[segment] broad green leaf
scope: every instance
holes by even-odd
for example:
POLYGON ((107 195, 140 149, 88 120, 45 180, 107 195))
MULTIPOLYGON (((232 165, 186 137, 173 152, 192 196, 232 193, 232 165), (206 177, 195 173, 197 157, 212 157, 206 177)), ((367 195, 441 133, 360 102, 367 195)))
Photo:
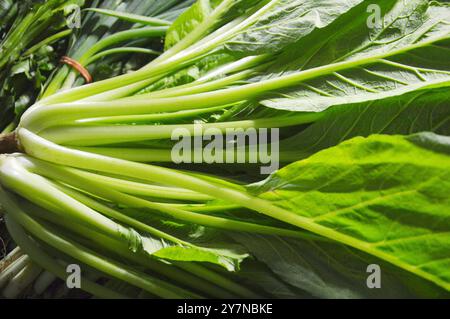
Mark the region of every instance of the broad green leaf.
POLYGON ((324 117, 299 133, 280 142, 280 150, 282 154, 290 155, 282 161, 299 160, 305 158, 319 151, 336 145, 346 140, 359 136, 368 136, 372 134, 407 135, 424 131, 428 131, 443 135, 450 135, 450 95, 448 89, 436 90, 410 93, 397 97, 366 103, 351 104, 333 107, 326 111, 324 117))
POLYGON ((286 46, 296 42, 316 29, 321 29, 329 25, 343 14, 364 0, 273 0, 268 2, 268 9, 248 28, 240 32, 234 37, 226 42, 225 46, 228 51, 234 54, 251 55, 280 52, 286 46))
POLYGON ((292 111, 313 112, 320 112, 334 105, 371 101, 404 94, 408 92, 450 85, 450 63, 448 58, 450 47, 450 6, 423 0, 394 1, 379 1, 383 14, 383 19, 379 26, 371 26, 367 23, 368 13, 358 14, 367 7, 365 2, 323 32, 316 30, 311 36, 285 51, 274 64, 270 78, 299 72, 307 74, 305 79, 301 84, 286 90, 277 92, 272 97, 261 101, 263 105, 273 108, 292 111))
POLYGON ((238 271, 240 263, 249 255, 238 253, 226 248, 222 249, 217 248, 191 247, 176 245, 167 242, 162 239, 160 239, 144 236, 146 237, 142 237, 142 248, 144 252, 156 257, 167 260, 191 262, 206 262, 218 265, 223 267, 229 271, 238 271))
POLYGON ((165 43, 165 48, 166 50, 178 43, 182 39, 193 30, 206 19, 207 19, 213 9, 209 0, 201 0, 198 1, 182 14, 172 25, 169 29, 166 36, 165 43))
POLYGON ((254 287, 254 291, 264 291, 265 294, 271 298, 290 299, 311 298, 312 296, 303 290, 293 286, 288 282, 283 281, 279 276, 263 263, 255 260, 247 260, 242 266, 241 270, 235 274, 238 280, 247 286, 254 287))
MULTIPOLYGON (((229 234, 235 240, 245 246, 252 255, 259 261, 263 263, 280 278, 280 283, 285 283, 307 292, 317 298, 412 298, 417 297, 436 298, 449 297, 448 293, 430 283, 392 266, 376 258, 346 246, 334 243, 305 241, 296 239, 254 234, 229 234), (367 285, 367 278, 372 273, 367 272, 368 265, 379 265, 381 270, 381 287, 377 289, 370 289, 367 285)), ((300 298, 300 294, 294 297, 300 298)))
POLYGON ((382 259, 444 288, 450 291, 450 196, 450 159, 447 153, 439 153, 436 144, 448 143, 448 137, 434 137, 431 149, 399 136, 374 135, 367 138, 356 138, 318 153, 307 159, 290 165, 278 171, 266 180, 260 183, 252 185, 250 189, 259 197, 306 219, 305 226, 313 225, 335 239, 369 254, 382 259))
POLYGON ((148 225, 153 225, 165 233, 193 244, 193 246, 187 246, 177 245, 164 240, 153 237, 143 236, 141 241, 143 249, 148 253, 156 257, 168 260, 176 261, 197 262, 207 262, 221 266, 229 271, 237 271, 242 263, 248 256, 244 248, 228 241, 217 230, 194 224, 187 224, 180 221, 168 220, 167 218, 156 213, 149 214, 149 212, 141 209, 123 208, 119 208, 124 214, 142 222, 148 225))

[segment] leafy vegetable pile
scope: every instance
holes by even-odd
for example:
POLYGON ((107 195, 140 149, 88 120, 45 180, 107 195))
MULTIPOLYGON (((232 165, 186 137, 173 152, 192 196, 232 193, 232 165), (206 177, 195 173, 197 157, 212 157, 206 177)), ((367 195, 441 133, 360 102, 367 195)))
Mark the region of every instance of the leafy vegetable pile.
POLYGON ((1 107, 0 130, 12 131, 15 125, 8 126, 13 119, 20 116, 26 108, 33 104, 41 88, 56 65, 56 57, 65 47, 63 40, 71 33, 71 29, 66 29, 66 20, 71 18, 74 13, 73 8, 82 4, 82 1, 65 1, 61 0, 45 1, 33 1, 27 0, 23 1, 1 0, 0 5, 0 51, 1 55, 0 62, 0 101, 1 107))
MULTIPOLYGON (((19 153, 0 156, 0 200, 7 213, 7 227, 17 244, 37 264, 64 280, 66 265, 76 262, 90 275, 83 277, 82 289, 98 297, 128 297, 147 296, 169 298, 228 297, 448 297, 450 286, 450 128, 449 124, 450 46, 450 5, 426 0, 379 0, 380 17, 371 24, 370 1, 358 0, 221 0, 199 0, 169 26, 154 26, 119 32, 107 39, 138 39, 165 34, 165 52, 137 71, 59 92, 76 85, 76 76, 64 67, 47 88, 47 94, 25 112, 15 133, 2 139, 17 142, 19 153), (264 146, 278 152, 283 166, 263 181, 255 165, 212 163, 206 159, 176 166, 172 163, 173 131, 182 128, 195 137, 199 128, 214 129, 216 137, 231 129, 280 129, 281 141, 264 146), (366 269, 368 264, 382 264, 384 290, 366 289, 366 269)), ((97 52, 114 43, 105 40, 74 56, 84 65, 110 53, 141 51, 133 45, 97 52)), ((140 23, 161 24, 165 21, 101 9, 96 12, 140 23)), ((252 156, 251 147, 221 152, 222 157, 252 156)), ((188 158, 196 159, 194 149, 188 158)))

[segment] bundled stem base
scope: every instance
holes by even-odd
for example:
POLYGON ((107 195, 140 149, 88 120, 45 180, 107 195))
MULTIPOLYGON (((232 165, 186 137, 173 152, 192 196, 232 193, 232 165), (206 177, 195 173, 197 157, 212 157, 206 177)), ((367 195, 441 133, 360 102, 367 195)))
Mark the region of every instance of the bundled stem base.
POLYGON ((4 134, 0 134, 0 154, 10 154, 20 152, 20 149, 16 134, 15 132, 11 132, 11 133, 4 134))

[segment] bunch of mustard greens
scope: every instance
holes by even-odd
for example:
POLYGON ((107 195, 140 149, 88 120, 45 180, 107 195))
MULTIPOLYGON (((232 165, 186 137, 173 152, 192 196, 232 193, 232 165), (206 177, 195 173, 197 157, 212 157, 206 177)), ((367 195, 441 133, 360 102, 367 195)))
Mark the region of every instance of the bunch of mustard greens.
POLYGON ((0 7, 0 127, 0 131, 14 129, 14 125, 9 126, 10 122, 16 117, 20 116, 26 108, 33 104, 41 88, 57 64, 57 55, 65 50, 66 43, 65 39, 71 34, 72 30, 68 28, 66 22, 73 18, 75 13, 74 9, 83 5, 83 0, 22 1, 0 0, 0 7))
MULTIPOLYGON (((370 297, 449 297, 450 285, 450 90, 450 5, 441 2, 420 0, 379 0, 375 11, 368 10, 374 1, 354 0, 198 0, 165 31, 164 53, 137 71, 71 89, 75 75, 65 78, 67 85, 58 84, 24 114, 15 133, 2 136, 2 148, 10 151, 0 159, 0 202, 5 211, 8 229, 20 248, 35 263, 64 280, 67 265, 77 263, 83 268, 82 289, 97 297, 226 298, 283 297, 365 298, 370 297), (207 159, 174 166, 172 162, 172 132, 181 128, 191 136, 199 135, 198 127, 214 129, 217 139, 231 128, 257 130, 279 128, 281 141, 266 144, 267 149, 278 150, 281 167, 266 178, 257 175, 257 165, 211 163, 207 159), (372 263, 383 268, 383 289, 366 288, 367 268, 372 263)), ((249 157, 254 150, 248 147, 224 151, 221 157, 249 157)), ((101 13, 141 21, 146 18, 102 9, 101 13)), ((78 59, 85 65, 93 56, 78 59)))

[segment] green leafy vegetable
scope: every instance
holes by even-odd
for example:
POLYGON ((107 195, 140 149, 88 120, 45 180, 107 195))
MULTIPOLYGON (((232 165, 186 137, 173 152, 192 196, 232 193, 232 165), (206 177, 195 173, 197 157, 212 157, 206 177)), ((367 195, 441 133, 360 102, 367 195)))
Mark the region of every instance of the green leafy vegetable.
POLYGON ((358 136, 368 136, 372 134, 402 134, 406 135, 426 131, 434 132, 446 136, 450 135, 449 98, 447 89, 411 93, 388 99, 367 103, 348 104, 331 108, 323 118, 301 132, 280 142, 280 149, 287 162, 293 158, 298 159, 305 158, 323 149, 334 146, 345 140, 358 136))
MULTIPOLYGON (((80 33, 74 33, 69 55, 93 72, 94 79, 109 78, 85 85, 74 71, 62 66, 46 88, 42 98, 25 112, 16 131, 0 137, 0 149, 24 154, 0 155, 0 201, 5 204, 11 232, 26 249, 37 246, 43 253, 32 255, 45 266, 51 258, 74 259, 89 267, 89 271, 108 281, 103 290, 93 284, 88 289, 99 295, 119 293, 134 296, 140 291, 161 297, 227 297, 240 298, 273 297, 377 298, 382 297, 447 297, 450 290, 450 163, 449 159, 450 13, 449 4, 423 0, 378 0, 379 17, 367 10, 373 1, 199 0, 189 7, 191 1, 150 1, 143 4, 135 0, 126 2, 107 1, 86 13, 88 19, 80 33), (181 129, 196 142, 186 157, 192 161, 176 165, 173 156, 175 131, 181 129), (237 158, 248 160, 256 154, 255 146, 269 150, 281 167, 264 179, 259 173, 263 155, 250 163, 236 163, 237 158), (367 289, 367 265, 378 264, 383 270, 383 289, 367 289), (222 162, 194 156, 214 139, 221 140, 223 149, 215 150, 222 162), (249 131, 262 134, 270 129, 279 129, 269 139, 234 148, 249 131), (126 52, 139 55, 143 60, 125 57, 126 52), (26 233, 37 245, 23 239, 26 233), (242 132, 230 137, 229 129, 242 132), (170 27, 166 22, 180 15, 170 27), (164 49, 158 40, 165 35, 164 49)), ((31 63, 18 63, 14 72, 33 78, 31 63)))
MULTIPOLYGON (((401 137, 374 136, 365 139, 357 138, 319 153, 307 159, 283 168, 264 182, 252 186, 252 191, 262 198, 305 218, 305 224, 316 225, 325 232, 331 231, 328 236, 333 237, 338 241, 341 236, 345 243, 386 260, 402 268, 434 282, 447 289, 449 288, 449 263, 448 254, 450 242, 449 232, 450 220, 447 214, 449 205, 449 159, 447 154, 432 151, 418 146, 401 137)), ((432 142, 439 145, 441 140, 446 144, 448 138, 433 137, 432 142)), ((433 147, 434 151, 439 151, 438 147, 433 147)))

